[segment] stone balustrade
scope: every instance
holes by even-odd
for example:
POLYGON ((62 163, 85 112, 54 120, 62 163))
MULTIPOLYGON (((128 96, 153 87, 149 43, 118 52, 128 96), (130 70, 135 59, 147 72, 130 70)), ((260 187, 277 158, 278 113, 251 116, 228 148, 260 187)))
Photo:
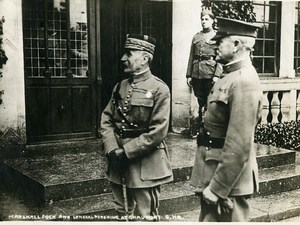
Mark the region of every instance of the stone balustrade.
POLYGON ((267 79, 262 79, 263 95, 263 107, 261 123, 275 123, 291 121, 291 120, 300 121, 300 78, 285 78, 275 79, 269 78, 267 79))

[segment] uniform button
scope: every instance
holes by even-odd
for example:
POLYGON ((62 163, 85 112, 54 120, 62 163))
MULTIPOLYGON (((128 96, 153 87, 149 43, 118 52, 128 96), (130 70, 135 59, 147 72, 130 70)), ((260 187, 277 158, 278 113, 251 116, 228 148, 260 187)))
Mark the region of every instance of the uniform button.
POLYGON ((126 104, 128 104, 128 101, 126 100, 123 102, 126 104))
POLYGON ((125 96, 127 97, 128 100, 130 97, 130 95, 125 96))
POLYGON ((130 89, 127 91, 130 93, 133 91, 130 89))
POLYGON ((210 148, 206 147, 205 146, 206 150, 210 150, 208 149, 210 148))
POLYGON ((212 142, 212 140, 209 140, 210 145, 212 142))
POLYGON ((127 107, 123 107, 123 110, 127 110, 127 107))
POLYGON ((120 121, 123 123, 125 123, 125 120, 120 121))
POLYGON ((132 88, 136 85, 132 83, 131 86, 132 88))
POLYGON ((209 136, 210 134, 211 133, 207 131, 207 135, 209 136))
POLYGON ((122 129, 125 129, 125 126, 121 126, 122 129))
POLYGON ((124 113, 122 114, 125 116, 128 114, 124 113))

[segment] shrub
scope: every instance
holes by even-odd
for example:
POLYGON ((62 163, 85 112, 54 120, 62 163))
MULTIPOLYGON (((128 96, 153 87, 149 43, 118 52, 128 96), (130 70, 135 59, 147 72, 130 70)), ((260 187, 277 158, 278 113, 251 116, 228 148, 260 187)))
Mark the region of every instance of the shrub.
POLYGON ((293 121, 289 121, 291 122, 278 123, 258 124, 258 125, 255 132, 255 141, 256 143, 269 145, 293 150, 300 150, 300 122, 293 121))

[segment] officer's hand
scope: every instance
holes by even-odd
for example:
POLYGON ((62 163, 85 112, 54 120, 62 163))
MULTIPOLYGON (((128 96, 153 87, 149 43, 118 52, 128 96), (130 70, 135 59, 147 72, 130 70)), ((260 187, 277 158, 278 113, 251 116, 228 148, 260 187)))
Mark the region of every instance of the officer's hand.
POLYGON ((119 148, 115 149, 111 151, 108 153, 108 157, 111 159, 120 160, 126 159, 127 157, 125 153, 125 150, 122 148, 119 148))
POLYGON ((191 87, 192 85, 192 78, 188 77, 186 81, 188 86, 191 87))
POLYGON ((203 192, 203 196, 202 197, 204 201, 208 204, 216 205, 218 200, 219 200, 219 197, 212 192, 209 187, 206 187, 203 192))

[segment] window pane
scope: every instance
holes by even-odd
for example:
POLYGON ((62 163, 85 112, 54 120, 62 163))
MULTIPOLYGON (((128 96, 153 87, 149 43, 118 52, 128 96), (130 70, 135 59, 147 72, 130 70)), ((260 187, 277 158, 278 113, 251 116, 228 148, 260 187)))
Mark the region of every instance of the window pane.
POLYGON ((66 0, 48 0, 48 22, 47 20, 48 26, 48 36, 49 58, 49 69, 53 72, 52 76, 57 77, 61 77, 66 75, 67 67, 67 58, 63 56, 63 52, 67 52, 67 48, 61 48, 61 42, 67 40, 67 36, 65 31, 67 30, 66 21, 64 21, 66 17, 67 12, 66 7, 66 0))
POLYGON ((274 56, 275 54, 275 46, 276 48, 275 44, 275 41, 265 41, 265 56, 274 56))
POLYGON ((44 13, 45 15, 44 6, 44 0, 34 0, 36 1, 28 0, 23 0, 23 22, 24 20, 23 26, 24 48, 24 64, 27 76, 32 77, 43 76, 43 73, 36 68, 39 66, 39 60, 45 61, 44 54, 41 54, 41 51, 46 51, 43 49, 44 31, 44 13))
POLYGON ((262 73, 263 71, 262 70, 263 64, 262 66, 263 59, 261 58, 253 58, 253 64, 257 72, 258 73, 262 73))
POLYGON ((256 40, 254 47, 254 50, 253 55, 258 56, 262 56, 263 54, 263 40, 256 40))
POLYGON ((296 75, 296 76, 300 76, 300 63, 299 59, 300 53, 300 2, 298 1, 296 1, 295 4, 295 24, 294 47, 294 67, 296 75))
POLYGON ((274 70, 274 59, 265 59, 264 62, 265 60, 264 67, 264 73, 272 73, 276 72, 274 70))
POLYGON ((87 13, 87 7, 86 0, 72 0, 70 7, 70 20, 71 42, 71 53, 72 51, 71 60, 71 68, 74 76, 86 77, 88 68, 88 46, 87 13))
POLYGON ((271 39, 275 39, 276 35, 275 37, 276 31, 276 24, 265 24, 265 26, 261 29, 263 30, 264 28, 265 32, 265 38, 271 39))
POLYGON ((255 56, 260 56, 253 59, 254 66, 258 69, 258 73, 276 74, 278 72, 274 69, 276 68, 275 59, 280 48, 279 44, 279 40, 276 40, 278 35, 276 34, 279 32, 277 29, 279 23, 277 13, 280 2, 274 1, 264 1, 256 0, 253 1, 254 7, 254 11, 256 14, 256 24, 261 25, 261 29, 258 30, 258 37, 255 44, 254 49, 255 50, 253 54, 255 56))

